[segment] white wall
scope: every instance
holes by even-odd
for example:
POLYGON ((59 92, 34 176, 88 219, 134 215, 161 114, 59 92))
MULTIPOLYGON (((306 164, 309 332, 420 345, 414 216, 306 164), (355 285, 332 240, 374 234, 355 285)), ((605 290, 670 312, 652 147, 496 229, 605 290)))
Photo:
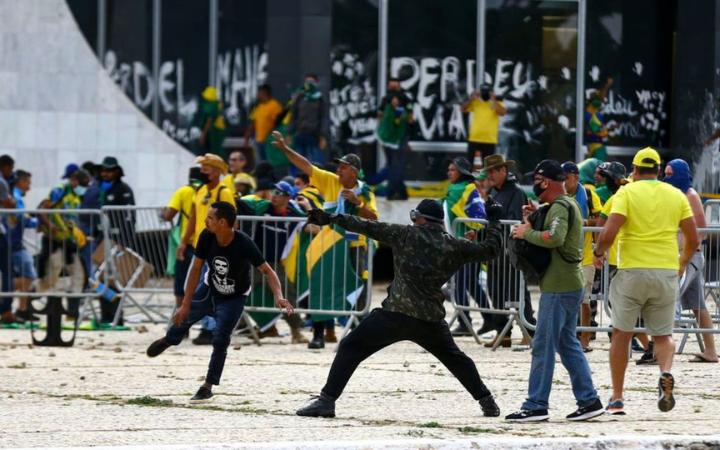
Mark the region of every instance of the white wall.
POLYGON ((28 206, 33 207, 60 179, 64 166, 71 161, 80 164, 87 160, 98 162, 105 156, 117 156, 126 174, 125 181, 133 187, 138 205, 164 205, 174 190, 185 182, 187 170, 194 156, 169 138, 138 110, 108 77, 74 21, 72 14, 63 0, 0 0, 0 154, 9 153, 16 161, 16 167, 33 172, 33 190, 28 199, 28 206))

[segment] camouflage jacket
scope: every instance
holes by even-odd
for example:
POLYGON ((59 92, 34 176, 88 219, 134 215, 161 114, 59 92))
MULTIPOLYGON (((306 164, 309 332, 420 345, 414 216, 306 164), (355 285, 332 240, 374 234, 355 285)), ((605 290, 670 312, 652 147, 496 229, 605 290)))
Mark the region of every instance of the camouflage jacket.
POLYGON ((475 243, 463 238, 456 238, 447 233, 443 226, 432 224, 419 226, 391 224, 364 219, 354 216, 341 214, 333 217, 332 222, 346 230, 366 235, 391 247, 393 252, 394 279, 388 289, 388 295, 382 304, 383 309, 404 314, 421 320, 434 322, 444 320, 445 314, 443 303, 445 298, 440 288, 465 264, 492 259, 498 256, 502 249, 502 237, 499 223, 491 223, 487 229, 486 238, 482 243, 475 243))

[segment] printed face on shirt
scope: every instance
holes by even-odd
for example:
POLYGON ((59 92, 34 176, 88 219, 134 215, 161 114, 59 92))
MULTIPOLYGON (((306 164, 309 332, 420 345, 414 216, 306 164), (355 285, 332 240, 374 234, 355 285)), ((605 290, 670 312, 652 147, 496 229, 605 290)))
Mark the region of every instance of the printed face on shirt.
POLYGON ((223 257, 217 257, 213 259, 213 264, 215 273, 223 277, 227 276, 229 269, 229 264, 227 260, 223 257))

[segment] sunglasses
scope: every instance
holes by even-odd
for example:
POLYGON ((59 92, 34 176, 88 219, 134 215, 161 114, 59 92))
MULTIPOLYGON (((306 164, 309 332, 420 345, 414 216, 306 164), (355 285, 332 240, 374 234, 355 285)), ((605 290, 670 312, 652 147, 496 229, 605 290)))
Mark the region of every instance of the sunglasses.
POLYGON ((276 189, 274 190, 273 190, 272 194, 276 196, 280 196, 280 195, 284 196, 288 196, 289 198, 289 194, 283 191, 276 189))

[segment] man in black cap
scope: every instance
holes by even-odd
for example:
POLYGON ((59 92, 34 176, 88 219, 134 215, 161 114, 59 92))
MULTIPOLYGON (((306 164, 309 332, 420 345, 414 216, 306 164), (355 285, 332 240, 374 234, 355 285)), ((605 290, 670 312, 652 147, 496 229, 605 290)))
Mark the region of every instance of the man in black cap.
MULTIPOLYGON (((101 181, 100 186, 100 201, 102 206, 122 206, 135 205, 133 190, 122 179, 124 172, 116 157, 106 156, 100 166, 101 181)), ((124 247, 133 247, 135 231, 135 211, 112 211, 109 216, 111 234, 110 238, 124 247)), ((114 302, 100 302, 101 308, 101 322, 106 323, 113 323, 116 314, 118 303, 114 302)), ((122 312, 118 323, 122 324, 122 312)))
POLYGON ((500 412, 490 392, 483 383, 472 360, 456 346, 445 318, 444 295, 441 288, 463 264, 495 258, 502 250, 501 228, 498 221, 501 207, 490 199, 487 204, 487 214, 490 221, 485 240, 479 244, 463 238, 454 238, 446 232, 443 224, 444 216, 442 207, 437 201, 425 199, 409 214, 414 226, 408 226, 372 221, 345 214, 328 214, 321 210, 310 210, 309 222, 320 226, 332 224, 379 241, 392 248, 395 277, 380 308, 373 310, 354 331, 341 341, 325 385, 315 400, 297 412, 299 416, 335 417, 335 403, 360 362, 385 347, 403 340, 413 341, 438 358, 464 386, 480 404, 485 416, 498 416, 500 412))
POLYGON ((512 234, 513 239, 523 239, 531 244, 548 249, 551 255, 551 262, 540 279, 540 297, 537 326, 534 337, 527 399, 518 412, 506 416, 506 421, 521 422, 534 422, 548 420, 549 397, 552 386, 556 352, 560 355, 561 360, 569 374, 578 409, 566 417, 571 421, 581 421, 590 419, 604 413, 604 408, 593 385, 591 371, 576 334, 577 319, 582 301, 584 281, 581 265, 582 259, 582 216, 576 202, 567 196, 563 182, 565 177, 561 164, 553 160, 543 160, 535 168, 533 191, 547 209, 541 230, 534 230, 527 216, 533 208, 527 206, 523 223, 513 227, 512 234))

